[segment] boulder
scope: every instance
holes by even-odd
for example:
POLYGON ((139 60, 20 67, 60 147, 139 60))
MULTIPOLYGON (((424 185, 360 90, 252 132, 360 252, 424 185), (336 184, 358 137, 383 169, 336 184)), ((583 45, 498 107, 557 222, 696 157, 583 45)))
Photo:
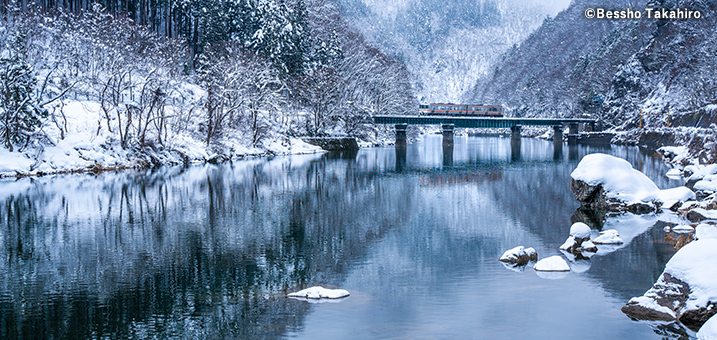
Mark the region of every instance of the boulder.
POLYGON ((656 283, 642 296, 632 298, 621 310, 632 319, 673 321, 678 320, 690 329, 697 330, 710 318, 717 313, 717 281, 713 279, 717 276, 717 267, 714 262, 717 257, 717 239, 708 237, 690 243, 681 248, 670 260, 667 264, 664 271, 656 283))
POLYGON ((717 219, 717 211, 712 211, 701 208, 695 208, 687 211, 684 215, 685 218, 691 222, 696 223, 706 220, 711 219, 717 219))
POLYGON ((499 259, 499 261, 509 263, 520 265, 524 265, 532 261, 537 261, 538 257, 537 253, 534 248, 524 248, 523 246, 519 246, 506 251, 499 259))
POLYGON ((533 268, 537 271, 558 272, 570 271, 570 268, 566 261, 560 256, 553 256, 541 260, 537 262, 533 268))
POLYGON ((350 295, 348 291, 341 289, 330 289, 324 288, 320 286, 315 286, 300 291, 288 294, 287 296, 292 298, 311 299, 338 299, 346 297, 350 295))
POLYGON ((604 231, 601 231, 599 236, 593 240, 593 243, 598 244, 623 244, 624 242, 619 236, 618 230, 613 229, 609 229, 604 231))
POLYGON ((682 187, 664 190, 660 190, 649 178, 639 171, 632 168, 631 164, 623 159, 608 155, 597 153, 586 155, 571 174, 570 187, 581 206, 591 209, 606 210, 620 212, 630 212, 636 214, 643 214, 655 212, 663 205, 671 208, 680 203, 696 196, 689 188, 682 187))

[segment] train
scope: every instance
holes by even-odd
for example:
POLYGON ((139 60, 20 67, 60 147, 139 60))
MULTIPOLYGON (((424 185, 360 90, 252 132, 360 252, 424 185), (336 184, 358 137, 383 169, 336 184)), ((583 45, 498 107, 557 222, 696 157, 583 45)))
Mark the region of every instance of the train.
POLYGON ((419 104, 419 115, 439 115, 462 116, 500 117, 503 117, 504 113, 504 109, 502 105, 478 104, 463 104, 441 103, 432 103, 428 104, 419 104))

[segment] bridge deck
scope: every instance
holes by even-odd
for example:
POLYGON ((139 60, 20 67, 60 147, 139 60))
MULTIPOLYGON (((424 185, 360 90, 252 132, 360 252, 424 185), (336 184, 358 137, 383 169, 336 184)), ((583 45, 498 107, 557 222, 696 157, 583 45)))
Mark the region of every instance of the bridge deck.
POLYGON ((415 115, 407 116, 385 115, 374 115, 374 122, 378 124, 399 124, 420 125, 443 124, 453 124, 457 127, 468 128, 510 128, 519 125, 525 126, 529 125, 540 126, 555 126, 572 123, 595 123, 596 119, 576 118, 522 118, 500 117, 468 117, 446 116, 423 116, 415 115))

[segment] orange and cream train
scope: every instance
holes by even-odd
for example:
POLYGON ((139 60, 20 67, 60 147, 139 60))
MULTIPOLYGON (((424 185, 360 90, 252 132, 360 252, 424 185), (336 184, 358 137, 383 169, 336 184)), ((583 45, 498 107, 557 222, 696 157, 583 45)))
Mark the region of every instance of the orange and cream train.
POLYGON ((503 105, 463 104, 439 103, 433 103, 429 104, 419 104, 419 115, 439 115, 462 116, 477 116, 498 117, 502 117, 504 113, 503 105))

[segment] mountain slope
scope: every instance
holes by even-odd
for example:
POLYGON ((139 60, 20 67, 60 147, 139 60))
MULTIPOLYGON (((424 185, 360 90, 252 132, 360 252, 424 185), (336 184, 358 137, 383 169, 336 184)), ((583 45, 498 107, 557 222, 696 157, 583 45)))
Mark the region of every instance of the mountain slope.
MULTIPOLYGON (((667 113, 671 113, 672 125, 684 122, 683 116, 699 112, 711 114, 717 87, 713 66, 717 61, 717 34, 714 30, 717 20, 713 14, 717 8, 717 2, 697 0, 680 1, 679 9, 701 11, 701 19, 675 19, 667 20, 648 18, 645 8, 677 9, 675 1, 616 1, 577 0, 552 20, 548 20, 519 46, 508 51, 490 75, 479 80, 467 98, 476 101, 498 101, 507 106, 511 114, 517 116, 574 116, 587 113, 595 115, 603 126, 628 129, 640 126, 640 110, 649 114, 642 119, 645 126, 656 127, 670 125, 667 113), (642 11, 641 19, 610 20, 585 18, 587 8, 623 9, 631 8, 642 11)), ((696 125, 709 127, 707 120, 696 125)))

